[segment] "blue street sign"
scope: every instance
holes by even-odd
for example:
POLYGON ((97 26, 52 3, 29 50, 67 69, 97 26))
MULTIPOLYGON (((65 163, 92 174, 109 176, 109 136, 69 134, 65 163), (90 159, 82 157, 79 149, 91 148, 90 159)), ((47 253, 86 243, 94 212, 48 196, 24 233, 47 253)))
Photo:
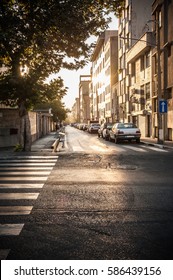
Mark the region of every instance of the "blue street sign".
POLYGON ((167 104, 167 100, 159 100, 159 113, 167 113, 167 106, 168 108, 167 104))

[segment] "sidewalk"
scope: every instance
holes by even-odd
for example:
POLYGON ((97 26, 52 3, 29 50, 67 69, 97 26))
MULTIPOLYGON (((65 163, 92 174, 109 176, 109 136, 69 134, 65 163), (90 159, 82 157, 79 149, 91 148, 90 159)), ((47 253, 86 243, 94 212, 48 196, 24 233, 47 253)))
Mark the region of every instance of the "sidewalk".
POLYGON ((34 155, 32 154, 43 152, 44 154, 47 153, 49 154, 54 152, 52 146, 58 137, 58 133, 56 132, 51 132, 49 134, 38 139, 32 143, 31 150, 30 152, 20 151, 16 152, 15 149, 15 147, 8 147, 0 148, 0 157, 9 156, 13 156, 30 155, 34 155))
POLYGON ((150 145, 155 146, 161 148, 173 148, 173 141, 164 141, 164 143, 162 144, 158 144, 157 142, 157 138, 153 139, 153 138, 146 137, 142 137, 141 139, 141 143, 143 143, 147 145, 150 145))

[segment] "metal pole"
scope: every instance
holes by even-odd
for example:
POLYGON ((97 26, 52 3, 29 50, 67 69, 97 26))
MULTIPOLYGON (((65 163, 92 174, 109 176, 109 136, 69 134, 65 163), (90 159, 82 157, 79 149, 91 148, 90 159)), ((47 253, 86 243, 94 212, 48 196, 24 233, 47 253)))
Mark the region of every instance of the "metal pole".
POLYGON ((158 144, 163 144, 163 137, 162 120, 162 115, 159 111, 159 103, 162 97, 161 92, 161 67, 160 58, 161 54, 160 45, 160 30, 159 21, 156 21, 157 29, 157 48, 158 64, 158 70, 157 68, 158 74, 158 92, 157 96, 158 100, 157 113, 158 129, 158 136, 157 140, 158 144), (162 140, 161 137, 161 130, 162 132, 162 140))

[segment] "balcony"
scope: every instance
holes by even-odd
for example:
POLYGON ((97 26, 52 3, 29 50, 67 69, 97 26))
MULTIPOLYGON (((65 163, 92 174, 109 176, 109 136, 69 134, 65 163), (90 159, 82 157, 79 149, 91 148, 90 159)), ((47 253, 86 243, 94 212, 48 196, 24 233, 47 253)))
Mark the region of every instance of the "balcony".
POLYGON ((126 59, 127 63, 131 63, 133 62, 139 57, 146 52, 150 50, 151 47, 155 46, 154 38, 153 37, 153 33, 151 32, 146 32, 132 47, 127 53, 126 59))

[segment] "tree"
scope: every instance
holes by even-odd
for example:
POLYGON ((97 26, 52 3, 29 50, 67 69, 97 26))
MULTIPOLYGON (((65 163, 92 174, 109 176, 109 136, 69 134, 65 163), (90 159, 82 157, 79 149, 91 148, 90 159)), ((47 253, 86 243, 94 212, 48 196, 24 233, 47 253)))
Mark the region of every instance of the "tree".
MULTIPOLYGON (((80 0, 39 0, 35 1, 31 0, 0 0, 0 65, 4 66, 0 76, 0 102, 10 106, 18 106, 23 125, 27 125, 27 111, 41 100, 47 102, 65 94, 66 90, 64 89, 62 80, 58 77, 57 81, 50 85, 45 84, 45 80, 51 74, 59 71, 63 67, 70 69, 78 69, 86 64, 92 52, 92 46, 85 41, 92 35, 99 35, 101 31, 107 28, 109 20, 108 15, 110 11, 118 12, 124 1, 80 0), (67 58, 71 58, 70 62, 67 58)), ((27 149, 30 149, 30 140, 24 139, 27 144, 27 149)))
POLYGON ((52 114, 53 114, 52 118, 55 123, 59 121, 60 122, 64 121, 67 117, 67 113, 69 112, 69 109, 66 109, 64 105, 61 101, 62 100, 54 100, 53 102, 39 103, 33 108, 37 110, 42 109, 47 109, 51 108, 52 110, 52 114))

